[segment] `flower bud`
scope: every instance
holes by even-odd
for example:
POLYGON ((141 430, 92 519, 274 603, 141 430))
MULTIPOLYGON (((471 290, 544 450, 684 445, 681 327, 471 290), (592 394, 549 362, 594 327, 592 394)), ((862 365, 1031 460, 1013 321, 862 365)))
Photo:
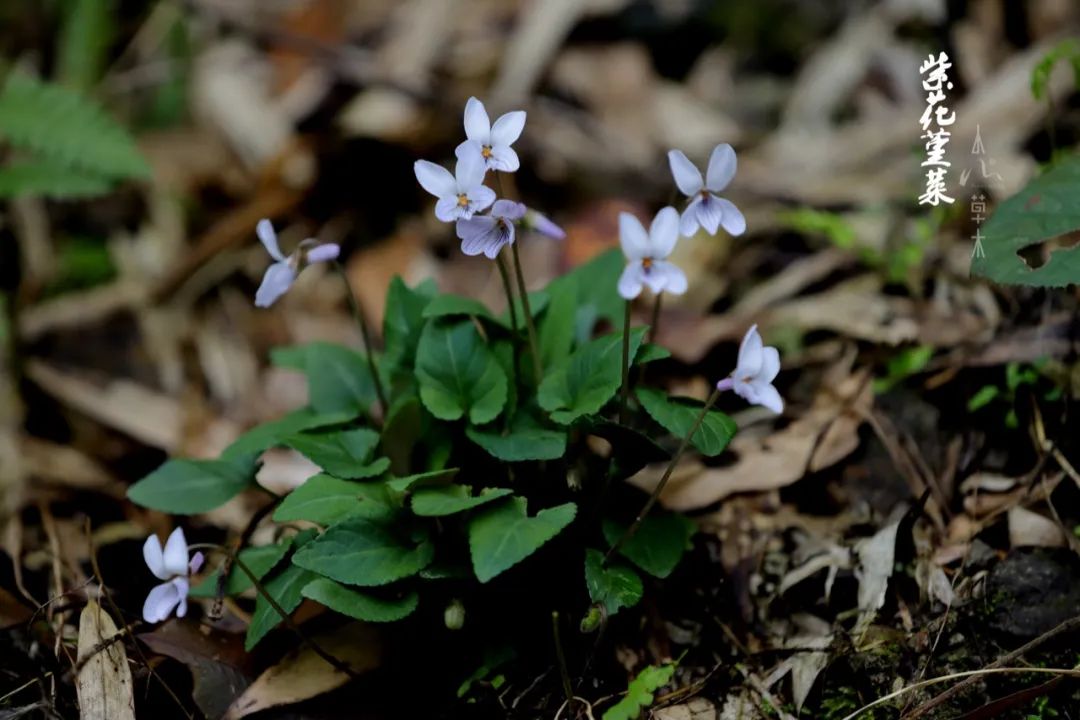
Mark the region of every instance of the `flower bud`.
POLYGON ((465 620, 465 609, 460 600, 455 599, 448 605, 444 611, 444 622, 446 627, 450 630, 459 630, 463 627, 465 620))
POLYGON ((603 619, 603 610, 599 604, 593 604, 582 619, 580 625, 580 629, 582 633, 590 633, 596 630, 600 625, 603 619))

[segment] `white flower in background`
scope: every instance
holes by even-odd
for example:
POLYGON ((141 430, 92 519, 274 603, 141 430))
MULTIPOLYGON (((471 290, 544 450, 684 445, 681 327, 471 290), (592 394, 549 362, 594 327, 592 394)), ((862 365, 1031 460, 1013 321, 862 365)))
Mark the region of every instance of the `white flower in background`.
POLYGON ((629 213, 620 213, 619 220, 621 245, 628 263, 618 282, 619 295, 628 300, 638 297, 645 285, 654 293, 667 292, 677 295, 683 294, 687 289, 687 278, 681 269, 666 260, 674 248, 679 236, 679 214, 673 207, 665 207, 658 212, 647 232, 639 220, 629 213))
POLYGON ((184 617, 187 609, 187 598, 189 587, 189 575, 198 572, 203 563, 203 555, 199 551, 188 561, 188 547, 182 528, 177 528, 169 535, 164 549, 155 534, 148 537, 143 547, 143 556, 148 567, 153 574, 164 582, 154 587, 147 596, 143 610, 143 619, 149 623, 157 623, 169 617, 175 608, 177 617, 184 617))
POLYGON ((750 403, 763 406, 778 414, 783 412, 784 403, 779 393, 772 384, 780 369, 779 353, 775 347, 765 346, 755 324, 746 332, 739 349, 736 370, 729 376, 716 384, 719 391, 733 390, 750 403))
POLYGON ((527 209, 523 222, 523 227, 529 230, 534 231, 549 238, 559 240, 565 239, 566 235, 565 231, 559 226, 541 213, 532 209, 527 209))
POLYGON ((483 103, 475 97, 471 97, 466 104, 464 115, 464 126, 467 139, 457 147, 456 153, 459 158, 465 153, 475 150, 483 159, 487 169, 506 172, 515 172, 519 167, 519 158, 511 146, 521 135, 526 119, 526 113, 522 111, 513 111, 500 116, 492 125, 483 103))
POLYGON ((312 239, 304 240, 290 256, 284 256, 278 245, 276 233, 270 221, 264 218, 257 223, 256 234, 270 255, 275 261, 266 271, 256 294, 255 306, 264 308, 270 306, 289 289, 302 269, 310 264, 335 260, 340 253, 340 248, 336 243, 318 244, 312 239))
POLYGON ((746 227, 745 218, 733 203, 714 194, 723 190, 730 182, 736 173, 737 161, 735 152, 729 144, 722 144, 713 149, 708 166, 705 181, 696 166, 679 150, 669 150, 668 157, 673 177, 680 191, 691 200, 681 216, 680 228, 681 234, 688 237, 696 233, 700 224, 710 234, 715 235, 720 225, 732 236, 742 235, 746 227))
POLYGON ((496 192, 482 184, 486 171, 484 159, 478 151, 467 151, 459 154, 454 175, 444 168, 434 163, 424 160, 417 161, 414 165, 414 171, 418 181, 423 188, 438 199, 435 209, 436 216, 440 221, 449 222, 471 218, 473 214, 481 211, 492 205, 496 197, 496 192))
POLYGON ((467 219, 457 220, 456 231, 461 241, 461 249, 464 254, 471 256, 482 254, 494 260, 504 245, 513 243, 515 239, 515 222, 521 219, 526 213, 526 208, 523 204, 504 199, 495 202, 489 215, 483 216, 477 215, 467 219))

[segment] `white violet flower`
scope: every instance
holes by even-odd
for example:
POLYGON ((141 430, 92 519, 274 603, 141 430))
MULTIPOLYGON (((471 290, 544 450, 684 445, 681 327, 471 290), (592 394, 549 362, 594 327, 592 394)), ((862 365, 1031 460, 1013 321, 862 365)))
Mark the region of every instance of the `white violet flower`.
POLYGON ((490 215, 476 215, 471 218, 458 220, 456 226, 456 232, 461 241, 461 249, 464 254, 474 256, 482 253, 491 259, 495 259, 503 246, 513 243, 515 239, 515 222, 521 219, 526 213, 526 207, 520 203, 504 199, 494 202, 490 215))
POLYGON ((318 244, 312 239, 304 240, 290 256, 284 256, 278 245, 276 233, 270 221, 264 218, 257 223, 256 230, 257 236, 275 262, 266 271, 256 294, 255 305, 259 307, 269 307, 280 297, 289 290, 298 275, 307 265, 334 260, 340 253, 340 248, 336 243, 318 244))
POLYGON ((460 158, 465 153, 477 151, 484 161, 487 169, 506 172, 515 172, 519 167, 519 158, 511 146, 522 134, 527 114, 523 111, 513 111, 500 116, 492 125, 483 103, 475 97, 470 97, 466 105, 464 115, 464 126, 467 139, 456 148, 456 155, 460 158))
POLYGON ((741 235, 746 229, 745 217, 732 202, 716 195, 728 185, 736 173, 737 163, 735 151, 729 144, 719 144, 712 152, 704 182, 698 169, 680 150, 671 150, 668 154, 669 162, 674 179, 680 191, 691 200, 681 215, 680 229, 681 234, 688 237, 696 233, 700 224, 710 235, 715 235, 720 225, 732 236, 741 235))
POLYGON ((750 403, 763 406, 778 414, 783 412, 784 403, 778 391, 772 384, 780 369, 779 353, 775 347, 765 346, 755 324, 747 332, 743 339, 739 350, 736 368, 730 376, 716 383, 719 391, 733 390, 750 403))
POLYGON ((202 552, 197 552, 188 560, 189 549, 182 528, 176 528, 167 539, 164 549, 156 535, 149 536, 143 546, 143 556, 148 567, 153 574, 164 582, 154 587, 147 596, 143 609, 143 619, 149 623, 157 623, 169 617, 175 608, 177 617, 184 617, 187 609, 187 597, 189 589, 189 575, 198 572, 202 565, 204 558, 202 552))
POLYGON ((454 175, 444 168, 434 163, 424 160, 418 160, 414 165, 414 171, 418 181, 423 188, 438 199, 435 209, 436 217, 443 222, 451 222, 461 219, 469 219, 476 213, 481 211, 492 205, 496 197, 495 191, 482 184, 486 170, 484 158, 477 151, 467 151, 459 154, 454 175))
POLYGON ((678 239, 679 215, 673 207, 665 207, 658 212, 647 232, 639 220, 631 214, 623 212, 619 215, 620 242, 628 263, 618 282, 618 292, 624 299, 631 300, 639 296, 645 284, 656 294, 665 291, 677 295, 684 294, 689 284, 682 270, 667 260, 678 239))

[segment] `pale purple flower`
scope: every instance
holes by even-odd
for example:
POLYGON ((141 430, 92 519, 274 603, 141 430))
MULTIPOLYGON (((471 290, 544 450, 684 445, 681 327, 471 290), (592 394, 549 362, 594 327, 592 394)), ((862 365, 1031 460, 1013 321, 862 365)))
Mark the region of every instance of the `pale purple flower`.
POLYGON ((558 225, 541 213, 532 209, 527 209, 523 222, 524 227, 552 239, 559 240, 565 239, 566 235, 565 231, 558 225))
POLYGON ((454 175, 444 168, 434 163, 424 160, 415 161, 414 171, 418 181, 425 190, 439 199, 435 208, 436 217, 441 221, 448 222, 471 218, 474 214, 487 208, 495 201, 496 195, 493 190, 482 184, 486 171, 484 159, 478 151, 467 151, 459 154, 454 175))
POLYGON ((189 575, 197 572, 201 567, 204 559, 201 552, 196 552, 189 561, 189 550, 182 528, 176 528, 167 539, 164 549, 156 535, 149 536, 143 546, 144 560, 152 573, 164 582, 154 587, 147 596, 143 609, 143 617, 146 622, 153 623, 159 622, 169 617, 175 608, 177 617, 184 617, 187 610, 187 598, 189 587, 189 575))
POLYGON ((464 125, 467 139, 457 147, 456 153, 459 158, 465 153, 474 151, 480 155, 484 161, 487 169, 506 172, 515 172, 519 167, 519 158, 511 146, 521 135, 526 119, 526 113, 522 111, 513 111, 500 116, 492 125, 483 103, 475 97, 470 97, 466 105, 464 115, 464 125))
POLYGON ((471 256, 482 254, 494 260, 504 245, 513 243, 515 239, 515 222, 521 219, 526 213, 526 208, 523 204, 504 199, 495 202, 489 216, 476 215, 471 218, 458 220, 456 226, 456 232, 461 241, 461 249, 464 254, 471 256))
POLYGON ((311 264, 335 260, 340 253, 340 248, 336 243, 318 244, 312 239, 304 240, 291 255, 285 256, 279 248, 276 233, 270 221, 264 218, 257 223, 256 232, 259 239, 275 262, 267 268, 262 281, 256 293, 255 306, 260 307, 269 307, 289 289, 302 269, 311 264))
POLYGON ((639 296, 644 285, 654 293, 667 292, 677 295, 683 294, 688 288, 687 278, 682 270, 666 259, 671 253, 678 239, 679 215, 673 207, 665 207, 658 212, 647 232, 639 220, 629 213, 620 213, 619 220, 621 245, 628 263, 618 282, 618 293, 628 301, 639 296))
POLYGON ((779 353, 775 347, 765 346, 755 324, 746 333, 740 346, 736 368, 730 376, 716 383, 719 391, 733 390, 750 403, 760 405, 778 414, 783 412, 784 403, 779 393, 772 384, 780 369, 779 353))
POLYGON ((674 179, 680 191, 691 200, 681 215, 680 229, 681 234, 688 237, 696 233, 700 224, 710 235, 715 235, 720 225, 732 236, 742 235, 746 227, 745 218, 733 203, 716 195, 728 185, 736 173, 737 163, 735 151, 729 144, 719 144, 712 152, 704 181, 698 168, 679 150, 671 150, 668 154, 669 162, 674 179))

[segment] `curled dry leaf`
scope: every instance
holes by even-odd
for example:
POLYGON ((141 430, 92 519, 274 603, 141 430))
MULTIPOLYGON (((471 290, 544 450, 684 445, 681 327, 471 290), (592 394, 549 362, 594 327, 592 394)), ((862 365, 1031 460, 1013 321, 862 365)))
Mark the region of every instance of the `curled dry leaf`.
POLYGON ((1010 544, 1013 548, 1028 546, 1041 547, 1062 547, 1066 545, 1066 539, 1059 525, 1052 520, 1038 513, 1020 506, 1009 508, 1007 516, 1010 544))
POLYGON ((86 720, 135 720, 132 678, 123 641, 115 638, 119 631, 112 619, 94 599, 90 597, 79 618, 78 662, 82 665, 77 677, 77 690, 81 719, 86 720))
POLYGON ((687 702, 655 710, 651 716, 657 720, 717 720, 718 716, 715 705, 710 701, 701 697, 695 697, 687 702))
MULTIPOLYGON (((766 491, 788 486, 801 478, 807 471, 814 472, 834 464, 854 451, 859 442, 857 431, 873 404, 873 394, 867 371, 861 370, 836 382, 826 380, 809 411, 785 428, 764 437, 755 437, 749 433, 738 433, 729 447, 739 458, 733 465, 718 468, 690 467, 673 475, 660 498, 663 505, 670 509, 684 511, 705 507, 736 493, 766 491)), ((654 488, 664 470, 663 466, 653 464, 628 480, 648 492, 654 488)))
POLYGON ((854 629, 855 636, 860 636, 867 630, 874 619, 878 610, 884 605, 889 579, 893 572, 897 534, 901 520, 896 520, 884 527, 872 536, 859 541, 855 547, 858 562, 855 569, 855 575, 859 582, 858 595, 859 616, 854 629))
MULTIPOLYGON (((323 659, 307 645, 303 645, 261 675, 233 702, 225 716, 225 720, 237 720, 269 708, 295 703, 315 697, 343 686, 350 678, 323 659)), ((331 633, 317 636, 313 639, 328 653, 345 663, 356 673, 362 673, 378 667, 381 661, 381 645, 376 629, 358 622, 331 633)))

